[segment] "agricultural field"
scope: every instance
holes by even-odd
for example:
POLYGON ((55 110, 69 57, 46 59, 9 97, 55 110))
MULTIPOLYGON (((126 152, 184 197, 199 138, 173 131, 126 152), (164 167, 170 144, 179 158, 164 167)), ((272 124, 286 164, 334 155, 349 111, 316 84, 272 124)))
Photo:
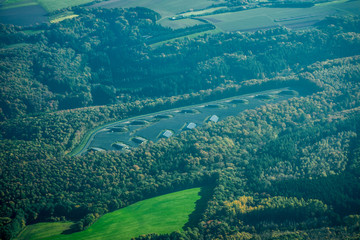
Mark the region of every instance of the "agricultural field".
POLYGON ((23 26, 34 25, 32 24, 47 22, 49 18, 46 16, 47 12, 44 8, 39 5, 37 1, 31 0, 26 0, 24 1, 13 1, 5 2, 0 5, 0 23, 9 24, 13 24, 23 26))
POLYGON ((2 3, 1 10, 4 10, 14 8, 30 6, 34 5, 38 5, 38 2, 29 0, 25 1, 21 0, 16 0, 14 1, 5 1, 2 3))
POLYGON ((202 10, 195 11, 191 11, 181 14, 180 15, 184 17, 197 16, 205 14, 209 14, 214 12, 215 11, 226 8, 227 7, 213 7, 215 8, 211 8, 202 10))
POLYGON ((332 3, 322 4, 309 8, 259 8, 248 10, 211 15, 205 16, 201 18, 210 22, 223 31, 227 32, 234 31, 253 31, 275 27, 279 26, 283 26, 295 29, 311 26, 328 16, 336 14, 347 14, 352 13, 357 15, 360 11, 360 1, 358 0, 345 2, 343 1, 337 1, 332 3))
MULTIPOLYGON (((335 14, 360 14, 360 0, 351 1, 339 0, 331 2, 322 3, 310 8, 258 8, 236 12, 209 15, 198 17, 215 25, 219 31, 253 31, 281 26, 292 28, 301 28, 311 26, 323 19, 327 16, 335 14)), ((189 0, 181 1, 172 1, 160 0, 155 2, 144 0, 130 1, 132 0, 112 0, 99 2, 91 6, 92 8, 96 7, 113 8, 121 7, 126 8, 139 6, 149 8, 161 14, 162 18, 157 22, 162 25, 174 29, 184 28, 204 23, 194 19, 189 18, 173 20, 168 19, 175 16, 186 16, 197 15, 211 12, 223 7, 208 8, 213 5, 221 3, 224 1, 211 1, 207 0, 193 1, 189 0)), ((91 0, 76 0, 72 1, 68 0, 61 1, 45 0, 6 0, 0 6, 0 22, 2 23, 26 26, 46 22, 55 22, 74 17, 74 15, 70 15, 65 18, 60 18, 59 20, 49 19, 46 14, 60 9, 85 4, 93 1, 91 0)))
POLYGON ((172 1, 164 0, 155 1, 141 0, 134 1, 130 0, 109 0, 111 1, 101 2, 93 5, 93 7, 115 8, 120 7, 125 8, 138 6, 143 7, 149 8, 161 14, 162 18, 166 18, 171 17, 179 13, 188 11, 191 9, 197 10, 198 9, 203 9, 208 7, 214 4, 218 4, 224 2, 223 0, 218 1, 200 0, 195 1, 191 0, 185 0, 181 1, 173 0, 172 1))
POLYGON ((158 21, 158 23, 165 27, 168 27, 174 29, 178 29, 188 27, 192 27, 192 26, 204 24, 205 23, 198 20, 189 18, 188 18, 176 20, 171 20, 168 18, 162 18, 162 19, 158 21))
POLYGON ((113 143, 121 143, 134 148, 142 144, 141 142, 134 141, 133 138, 140 137, 155 142, 161 139, 161 133, 167 130, 173 131, 174 135, 180 134, 183 131, 190 130, 185 127, 190 123, 195 123, 198 127, 207 122, 211 116, 216 115, 221 120, 229 116, 234 116, 247 109, 252 109, 267 103, 274 103, 285 100, 295 95, 291 94, 278 94, 289 90, 288 88, 271 90, 250 94, 238 96, 230 98, 197 105, 184 107, 136 117, 124 120, 104 126, 93 132, 91 138, 85 138, 86 144, 82 143, 83 149, 77 149, 78 152, 73 152, 73 155, 80 155, 85 153, 89 150, 118 150, 113 143), (234 104, 234 100, 245 99, 244 103, 240 104, 234 104), (268 95, 272 97, 268 99, 264 99, 257 97, 259 95, 268 95), (172 116, 168 118, 157 118, 159 114, 172 116), (126 131, 114 131, 114 128, 119 128, 126 129, 126 131), (140 120, 145 124, 132 124, 140 120))
POLYGON ((341 0, 337 1, 333 2, 335 3, 330 3, 327 5, 326 6, 336 9, 336 10, 345 14, 352 14, 359 15, 360 13, 360 1, 358 0, 346 1, 344 2, 341 0))
POLYGON ((189 221, 189 215, 195 210, 196 202, 201 198, 199 194, 201 188, 193 188, 141 201, 124 208, 102 216, 97 222, 84 231, 67 235, 61 234, 61 230, 67 230, 70 223, 41 223, 29 226, 19 235, 18 240, 23 239, 56 240, 71 239, 82 240, 110 239, 117 240, 127 240, 144 234, 153 233, 168 233, 179 230, 189 221), (54 229, 52 236, 49 229, 54 229))
POLYGON ((50 0, 38 0, 39 4, 48 12, 52 12, 57 10, 73 6, 76 6, 88 3, 94 1, 92 0, 64 0, 60 1, 50 0))
MULTIPOLYGON (((0 4, 0 23, 9 24, 13 24, 22 26, 26 26, 33 25, 38 23, 51 22, 53 19, 48 18, 47 14, 57 10, 73 6, 84 4, 93 1, 91 0, 65 0, 61 1, 47 0, 8 0, 10 1, 5 1, 0 4)), ((64 20, 63 18, 58 21, 64 20)))

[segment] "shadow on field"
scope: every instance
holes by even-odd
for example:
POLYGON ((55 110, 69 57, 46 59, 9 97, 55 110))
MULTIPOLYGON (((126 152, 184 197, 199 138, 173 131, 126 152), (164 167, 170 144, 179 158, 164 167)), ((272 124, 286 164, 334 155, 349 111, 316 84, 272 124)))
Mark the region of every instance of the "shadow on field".
POLYGON ((204 212, 207 206, 208 201, 209 201, 212 196, 214 191, 215 185, 210 185, 212 186, 208 186, 202 187, 199 193, 199 195, 202 197, 194 204, 196 204, 195 209, 189 216, 189 221, 185 224, 183 228, 184 230, 189 227, 193 227, 197 226, 197 225, 201 219, 202 215, 204 212))
POLYGON ((79 224, 78 223, 74 223, 74 224, 70 226, 70 228, 62 232, 61 234, 67 235, 70 234, 77 232, 78 232, 80 231, 79 226, 79 224))

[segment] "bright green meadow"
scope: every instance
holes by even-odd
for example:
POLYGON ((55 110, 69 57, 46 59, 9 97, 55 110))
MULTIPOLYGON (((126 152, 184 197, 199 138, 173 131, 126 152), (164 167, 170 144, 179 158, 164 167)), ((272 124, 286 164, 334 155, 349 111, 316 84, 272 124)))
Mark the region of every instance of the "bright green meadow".
POLYGON ((24 231, 22 231, 16 239, 17 240, 28 240, 45 239, 53 236, 60 235, 63 231, 68 230, 73 223, 71 222, 45 222, 27 226, 24 231))
POLYGON ((184 225, 188 222, 189 216, 195 209, 195 204, 200 198, 200 188, 193 188, 141 201, 124 208, 104 215, 100 219, 87 229, 83 231, 67 235, 60 234, 65 230, 69 229, 71 223, 67 222, 63 223, 41 223, 29 226, 19 235, 18 240, 22 239, 57 240, 91 240, 102 239, 121 240, 130 239, 144 234, 155 233, 170 233, 174 231, 181 230, 184 225))

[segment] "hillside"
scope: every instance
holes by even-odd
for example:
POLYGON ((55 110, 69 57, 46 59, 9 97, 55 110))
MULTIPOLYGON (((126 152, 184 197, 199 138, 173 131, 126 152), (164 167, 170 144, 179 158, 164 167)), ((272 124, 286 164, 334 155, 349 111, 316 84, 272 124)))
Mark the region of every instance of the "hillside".
MULTIPOLYGON (((0 190, 0 239, 14 239, 26 226, 46 222, 75 222, 71 229, 81 235, 103 216, 141 201, 186 189, 203 187, 210 190, 195 211, 196 215, 179 231, 156 232, 141 236, 136 239, 358 239, 360 230, 360 165, 360 17, 353 14, 343 14, 324 18, 311 27, 302 29, 291 29, 283 26, 255 31, 222 32, 185 37, 198 32, 215 30, 211 23, 185 28, 173 29, 157 24, 161 14, 145 8, 115 9, 76 7, 69 9, 73 17, 49 24, 27 27, 0 25, 0 190), (96 132, 112 136, 110 144, 123 142, 115 137, 122 130, 131 141, 157 124, 175 121, 181 115, 179 131, 168 138, 157 141, 159 132, 168 128, 158 127, 154 136, 144 143, 135 145, 129 150, 90 151, 79 156, 71 156, 82 148, 96 132), (208 121, 215 111, 220 118, 215 121, 208 121)), ((235 0, 226 3, 238 6, 235 0)))

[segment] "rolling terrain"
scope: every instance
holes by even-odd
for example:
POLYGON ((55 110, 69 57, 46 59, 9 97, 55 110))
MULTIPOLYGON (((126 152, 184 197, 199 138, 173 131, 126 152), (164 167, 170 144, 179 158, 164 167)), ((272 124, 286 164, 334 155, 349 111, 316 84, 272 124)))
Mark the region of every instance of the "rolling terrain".
POLYGON ((170 233, 174 231, 181 230, 184 225, 188 222, 189 216, 195 209, 195 202, 199 200, 199 196, 200 188, 194 188, 157 197, 138 202, 120 210, 104 215, 93 225, 84 231, 78 233, 66 234, 60 234, 63 232, 71 229, 70 225, 74 223, 42 223, 28 227, 20 235, 17 240, 25 239, 30 240, 35 239, 40 240, 51 239, 55 240, 60 239, 68 240, 95 239, 105 239, 128 240, 135 237, 155 232, 160 233, 170 233), (53 229, 53 232, 49 232, 49 229, 53 229))
POLYGON ((133 1, 117 0, 104 2, 72 1, 27 1, 7 0, 2 2, 0 13, 36 8, 45 11, 45 24, 33 25, 28 18, 23 25, 0 24, 0 239, 84 239, 119 238, 143 240, 188 239, 360 239, 360 30, 359 1, 258 2, 230 0, 222 1, 153 1, 150 8, 149 1, 137 1, 143 6, 132 8, 114 8, 110 6, 132 6, 133 1))

